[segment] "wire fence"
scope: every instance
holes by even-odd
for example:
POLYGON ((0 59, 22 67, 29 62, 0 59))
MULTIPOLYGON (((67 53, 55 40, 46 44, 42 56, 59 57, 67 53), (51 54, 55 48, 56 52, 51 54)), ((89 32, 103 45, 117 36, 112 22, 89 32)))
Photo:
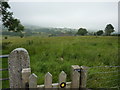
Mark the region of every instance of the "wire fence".
MULTIPOLYGON (((107 79, 114 78, 120 76, 120 74, 116 74, 118 75, 107 76, 109 77, 102 76, 104 77, 98 77, 97 80, 104 79, 104 80, 107 79)), ((92 78, 87 81, 91 81, 95 79, 96 78, 92 78)))
POLYGON ((113 73, 120 72, 120 70, 116 70, 118 71, 114 71, 104 72, 100 72, 90 73, 93 74, 102 74, 113 73))
MULTIPOLYGON (((3 65, 1 69, 0 67, 0 72, 2 72, 2 78, 0 78, 0 81, 5 81, 10 79, 7 77, 3 78, 3 71, 8 71, 8 67, 4 68, 3 69, 3 65)), ((7 58, 10 56, 7 54, 5 55, 0 55, 0 58, 7 58)), ((1 59, 3 60, 5 59, 1 59)), ((7 72, 6 74, 8 74, 7 72)), ((2 61, 2 62, 3 62, 4 61, 2 61)), ((7 61, 6 60, 6 62, 7 62, 7 61)))
POLYGON ((96 86, 95 89, 96 87, 99 88, 104 88, 102 87, 107 88, 119 88, 120 90, 120 83, 119 85, 120 81, 120 66, 92 66, 88 68, 88 74, 87 83, 87 87, 91 88, 95 88, 93 87, 96 86))
POLYGON ((120 67, 120 66, 92 66, 88 68, 100 68, 105 67, 103 68, 108 67, 110 67, 108 68, 113 67, 120 67))
POLYGON ((118 75, 114 75, 106 77, 99 77, 102 79, 106 79, 113 78, 117 76, 120 76, 120 74, 116 74, 118 75))

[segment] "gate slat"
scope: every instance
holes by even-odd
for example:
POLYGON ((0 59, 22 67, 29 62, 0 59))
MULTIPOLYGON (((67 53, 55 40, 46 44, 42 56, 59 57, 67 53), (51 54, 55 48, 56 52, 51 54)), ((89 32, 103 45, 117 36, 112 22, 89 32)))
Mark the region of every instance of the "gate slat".
POLYGON ((37 88, 37 77, 34 73, 30 75, 29 80, 29 88, 37 88))
POLYGON ((62 83, 66 83, 66 78, 67 76, 65 72, 63 70, 59 75, 59 88, 61 88, 60 85, 62 83))
POLYGON ((45 83, 45 88, 52 88, 52 75, 48 72, 45 76, 45 80, 44 85, 45 83))
POLYGON ((78 71, 74 71, 73 73, 72 80, 72 84, 71 82, 72 86, 70 87, 75 88, 79 88, 80 84, 80 73, 78 71))

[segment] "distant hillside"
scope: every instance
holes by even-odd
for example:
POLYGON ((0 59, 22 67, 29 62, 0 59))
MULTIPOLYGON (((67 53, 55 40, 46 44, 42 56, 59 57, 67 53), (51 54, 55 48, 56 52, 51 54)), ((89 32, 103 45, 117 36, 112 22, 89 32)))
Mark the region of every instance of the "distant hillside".
MULTIPOLYGON (((25 28, 23 33, 25 37, 26 36, 39 35, 55 36, 73 36, 77 31, 77 29, 63 28, 57 28, 47 27, 43 27, 31 25, 24 25, 25 28)), ((3 35, 10 35, 15 36, 19 35, 19 33, 13 32, 9 32, 5 29, 3 29, 2 32, 3 35)))

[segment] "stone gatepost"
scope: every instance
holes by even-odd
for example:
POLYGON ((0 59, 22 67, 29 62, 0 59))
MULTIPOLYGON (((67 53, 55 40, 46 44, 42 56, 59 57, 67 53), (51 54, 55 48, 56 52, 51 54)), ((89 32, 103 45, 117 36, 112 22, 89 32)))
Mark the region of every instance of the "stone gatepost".
POLYGON ((18 48, 14 50, 13 50, 10 54, 8 58, 9 72, 10 88, 23 88, 22 79, 22 70, 25 68, 30 68, 30 60, 29 55, 26 49, 22 48, 18 48))

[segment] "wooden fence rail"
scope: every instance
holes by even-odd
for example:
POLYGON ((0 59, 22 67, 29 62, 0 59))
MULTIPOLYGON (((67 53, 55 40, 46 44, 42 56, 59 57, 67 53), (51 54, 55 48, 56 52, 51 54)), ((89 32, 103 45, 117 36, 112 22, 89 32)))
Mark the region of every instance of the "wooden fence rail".
MULTIPOLYGON (((9 54, 8 61, 9 78, 10 88, 84 88, 86 87, 87 73, 87 67, 82 66, 74 65, 71 66, 71 82, 67 82, 66 79, 67 81, 67 74, 63 71, 62 70, 58 76, 58 81, 57 83, 53 83, 53 77, 51 73, 49 72, 45 74, 44 84, 42 85, 37 85, 37 77, 40 77, 38 76, 33 73, 31 75, 30 60, 29 55, 27 51, 23 48, 18 48, 14 50, 9 54)), ((6 69, 5 69, 3 70, 8 70, 6 69)))

